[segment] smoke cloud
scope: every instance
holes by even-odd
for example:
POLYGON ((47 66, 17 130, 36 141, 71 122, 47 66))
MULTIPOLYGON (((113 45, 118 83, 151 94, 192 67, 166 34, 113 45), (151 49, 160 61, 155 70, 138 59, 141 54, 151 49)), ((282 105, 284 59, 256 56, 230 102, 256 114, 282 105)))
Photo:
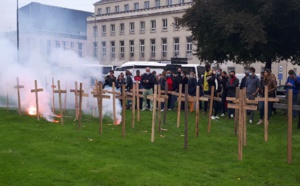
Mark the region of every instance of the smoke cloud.
MULTIPOLYGON (((91 93, 93 83, 91 79, 96 79, 103 82, 102 70, 99 63, 91 59, 86 59, 80 58, 76 52, 70 50, 58 49, 53 49, 50 56, 46 57, 41 55, 38 49, 30 49, 30 57, 25 59, 20 58, 18 63, 17 51, 15 46, 7 39, 2 35, 0 35, 0 46, 1 50, 0 61, 0 95, 2 98, 2 105, 6 104, 4 101, 8 94, 11 105, 17 107, 17 91, 14 87, 17 83, 16 77, 19 77, 20 85, 24 85, 24 88, 20 89, 21 93, 21 102, 22 110, 26 112, 30 108, 36 106, 35 99, 35 94, 30 92, 34 87, 34 80, 38 80, 38 88, 43 88, 44 91, 38 93, 40 114, 49 121, 53 121, 52 117, 55 114, 51 112, 52 100, 52 91, 51 87, 52 83, 52 78, 54 78, 56 87, 57 85, 57 80, 60 80, 62 90, 67 90, 67 96, 63 95, 62 94, 63 102, 66 97, 67 108, 75 108, 75 97, 74 93, 70 93, 70 89, 75 89, 75 81, 83 83, 84 92, 89 94, 89 98, 83 98, 83 109, 84 113, 90 114, 96 105, 96 99, 92 97, 91 93)), ((112 99, 103 99, 103 115, 106 116, 112 117, 112 99)), ((116 102, 117 115, 117 119, 121 121, 121 107, 118 99, 116 102)), ((58 109, 58 95, 55 95, 55 101, 56 109, 58 109)))

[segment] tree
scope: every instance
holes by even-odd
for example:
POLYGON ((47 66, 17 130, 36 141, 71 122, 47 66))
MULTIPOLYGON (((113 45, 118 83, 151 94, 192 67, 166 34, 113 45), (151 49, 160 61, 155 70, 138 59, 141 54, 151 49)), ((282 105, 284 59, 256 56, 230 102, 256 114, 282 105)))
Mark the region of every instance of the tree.
POLYGON ((219 64, 229 60, 239 64, 250 64, 258 61, 265 62, 265 67, 271 69, 272 62, 283 60, 290 60, 295 64, 300 64, 300 0, 194 0, 194 4, 190 7, 179 21, 180 26, 184 27, 191 31, 193 39, 197 47, 195 55, 202 60, 212 61, 216 60, 219 64))

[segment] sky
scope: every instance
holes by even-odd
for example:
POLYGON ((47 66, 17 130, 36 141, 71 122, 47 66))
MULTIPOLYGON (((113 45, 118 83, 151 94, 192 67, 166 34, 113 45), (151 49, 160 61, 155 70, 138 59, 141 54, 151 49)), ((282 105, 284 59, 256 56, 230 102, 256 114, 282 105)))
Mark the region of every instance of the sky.
MULTIPOLYGON (((61 7, 74 9, 92 12, 94 11, 94 6, 92 5, 98 1, 99 0, 19 0, 19 7, 25 6, 31 2, 36 2, 48 5, 58 6, 61 7)), ((0 12, 1 16, 0 21, 0 32, 7 32, 16 30, 16 5, 17 0, 1 0, 0 12)))

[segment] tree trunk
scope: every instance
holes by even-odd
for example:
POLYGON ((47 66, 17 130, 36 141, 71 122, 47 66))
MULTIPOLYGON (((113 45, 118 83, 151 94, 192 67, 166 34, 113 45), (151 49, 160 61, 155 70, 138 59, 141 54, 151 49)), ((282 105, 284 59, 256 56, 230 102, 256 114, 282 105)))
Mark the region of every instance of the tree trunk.
POLYGON ((267 59, 265 63, 265 69, 268 69, 272 71, 272 60, 271 59, 267 59))

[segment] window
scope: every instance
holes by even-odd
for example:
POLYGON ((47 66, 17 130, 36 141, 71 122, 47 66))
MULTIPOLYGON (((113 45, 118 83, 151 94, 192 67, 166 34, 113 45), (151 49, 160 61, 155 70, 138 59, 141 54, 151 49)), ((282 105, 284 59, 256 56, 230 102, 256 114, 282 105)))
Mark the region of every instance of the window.
POLYGON ((124 23, 121 23, 120 26, 120 34, 124 34, 125 30, 125 26, 124 23))
POLYGON ((146 22, 142 21, 140 23, 140 30, 141 32, 145 32, 145 23, 146 22))
POLYGON ((93 54, 94 58, 97 58, 98 57, 97 50, 97 42, 94 42, 93 45, 93 54))
POLYGON ((168 39, 164 38, 162 40, 162 58, 167 58, 167 40, 168 39))
POLYGON ((144 40, 140 40, 140 59, 144 59, 145 57, 145 41, 144 40))
POLYGON ((130 40, 130 58, 134 58, 134 40, 130 40))
POLYGON ((74 49, 74 42, 71 42, 70 44, 70 48, 73 49, 74 49))
POLYGON ((130 33, 134 33, 135 29, 134 26, 134 22, 131 22, 130 25, 130 33))
POLYGON ((124 41, 120 41, 120 59, 124 59, 125 55, 125 46, 124 41))
POLYGON ((78 43, 78 55, 79 57, 83 57, 82 51, 83 49, 83 44, 82 43, 78 43))
POLYGON ((101 15, 102 13, 102 8, 98 8, 97 12, 98 10, 98 15, 101 15))
POLYGON ((184 4, 186 2, 183 0, 179 0, 179 4, 184 4))
POLYGON ((149 3, 149 1, 145 1, 144 3, 144 7, 145 9, 149 9, 150 8, 149 3))
POLYGON ((63 41, 63 49, 66 50, 66 49, 67 45, 66 47, 67 43, 66 41, 63 41))
POLYGON ((156 21, 155 20, 151 20, 151 31, 156 31, 156 21))
POLYGON ((111 35, 115 35, 115 24, 111 24, 111 35))
POLYGON ((129 11, 129 4, 125 4, 124 7, 124 11, 129 11))
POLYGON ((115 12, 118 13, 119 11, 119 6, 115 6, 115 12))
POLYGON ((98 36, 98 30, 97 26, 93 26, 93 36, 96 37, 98 36))
POLYGON ((151 58, 155 58, 156 48, 155 39, 150 39, 151 47, 151 51, 150 56, 151 58))
POLYGON ((106 25, 102 25, 102 35, 106 35, 106 25))
POLYGON ((191 37, 187 37, 187 41, 186 56, 187 58, 191 58, 192 56, 192 38, 191 37))
POLYGON ((110 12, 110 7, 106 7, 106 13, 109 14, 110 12))
POLYGON ((179 28, 179 19, 178 18, 174 18, 174 25, 173 23, 174 29, 178 30, 179 28))
POLYGON ((139 3, 134 3, 134 10, 139 10, 139 3))
POLYGON ((235 71, 235 67, 227 67, 228 73, 232 72, 230 71, 235 71))
POLYGON ((102 42, 102 60, 105 60, 106 58, 106 42, 102 42))
POLYGON ((174 57, 180 56, 179 55, 179 38, 174 38, 174 57))
POLYGON ((60 48, 60 41, 56 41, 56 48, 60 48))
POLYGON ((120 41, 120 59, 124 59, 125 55, 125 48, 124 41, 120 41))
POLYGON ((163 30, 167 30, 168 24, 168 23, 167 19, 163 19, 162 22, 163 26, 163 30))
POLYGON ((172 5, 172 0, 167 0, 167 5, 170 6, 172 5))
POLYGON ((111 41, 111 59, 115 59, 115 42, 113 41, 111 41))
POLYGON ((160 0, 155 0, 155 7, 160 7, 160 0))

